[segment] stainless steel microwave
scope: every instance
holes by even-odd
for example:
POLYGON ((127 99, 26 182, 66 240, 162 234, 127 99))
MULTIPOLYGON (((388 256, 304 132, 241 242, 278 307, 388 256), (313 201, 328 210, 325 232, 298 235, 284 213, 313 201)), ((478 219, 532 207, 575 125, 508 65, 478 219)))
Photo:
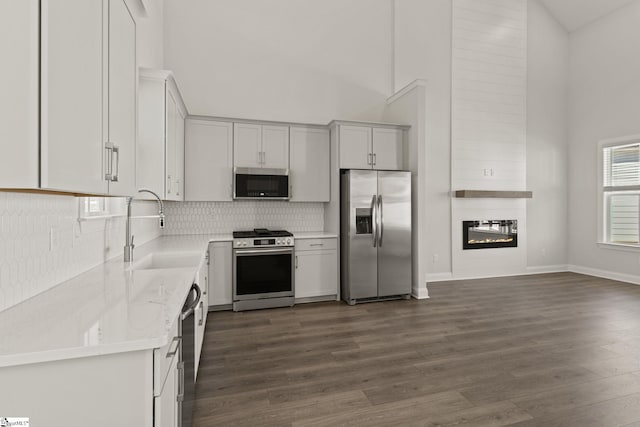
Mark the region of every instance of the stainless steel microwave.
POLYGON ((289 200, 289 169, 255 168, 244 168, 238 167, 234 169, 234 199, 256 199, 279 200, 289 200))

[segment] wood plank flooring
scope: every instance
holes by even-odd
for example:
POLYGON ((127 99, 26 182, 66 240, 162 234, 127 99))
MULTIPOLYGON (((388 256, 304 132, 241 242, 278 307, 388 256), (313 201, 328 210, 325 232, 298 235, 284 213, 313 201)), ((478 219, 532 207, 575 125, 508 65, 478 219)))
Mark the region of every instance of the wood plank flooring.
POLYGON ((196 389, 195 426, 523 426, 640 426, 640 286, 570 273, 538 275, 450 282, 429 285, 430 300, 392 301, 351 306, 336 302, 299 305, 295 307, 238 313, 210 312, 196 389))

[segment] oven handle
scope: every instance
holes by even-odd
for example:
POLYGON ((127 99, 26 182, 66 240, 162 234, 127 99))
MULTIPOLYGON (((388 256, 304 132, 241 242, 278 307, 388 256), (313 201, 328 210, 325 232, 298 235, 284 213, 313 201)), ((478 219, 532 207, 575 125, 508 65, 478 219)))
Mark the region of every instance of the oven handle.
POLYGON ((262 255, 285 254, 293 254, 293 248, 288 249, 260 249, 256 250, 252 249, 246 250, 242 249, 238 249, 234 250, 237 256, 254 255, 262 255))

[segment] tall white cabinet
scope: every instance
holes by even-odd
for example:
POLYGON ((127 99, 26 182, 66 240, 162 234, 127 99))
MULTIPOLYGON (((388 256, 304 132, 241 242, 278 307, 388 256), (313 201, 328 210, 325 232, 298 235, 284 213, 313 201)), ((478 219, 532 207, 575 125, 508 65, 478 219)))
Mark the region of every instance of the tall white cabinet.
POLYGON ((4 36, 0 38, 0 49, 4 64, 0 69, 0 80, 7 83, 3 89, 3 100, 0 104, 0 180, 0 188, 36 188, 39 183, 38 156, 39 148, 38 136, 39 122, 39 25, 39 0, 3 0, 0 4, 0 23, 4 36))
POLYGON ((135 115, 136 89, 135 21, 123 0, 69 0, 65 1, 41 0, 41 164, 40 179, 42 188, 66 191, 127 195, 135 192, 135 115))
POLYGON ((3 93, 6 97, 0 112, 0 148, 3 154, 0 164, 0 188, 36 188, 81 193, 128 195, 135 191, 136 91, 136 24, 124 0, 6 0, 0 3, 0 24, 7 35, 1 42, 3 57, 10 66, 4 67, 0 74, 9 84, 3 93))
POLYGON ((139 98, 137 160, 136 170, 138 187, 147 188, 157 193, 165 200, 184 200, 184 190, 185 122, 187 111, 174 78, 171 72, 163 70, 140 69, 139 98))
POLYGON ((329 130, 324 128, 300 127, 292 126, 290 130, 290 202, 328 202, 330 198, 330 143, 329 130))
POLYGON ((185 201, 232 201, 233 197, 233 123, 201 118, 188 118, 186 122, 185 143, 185 201))

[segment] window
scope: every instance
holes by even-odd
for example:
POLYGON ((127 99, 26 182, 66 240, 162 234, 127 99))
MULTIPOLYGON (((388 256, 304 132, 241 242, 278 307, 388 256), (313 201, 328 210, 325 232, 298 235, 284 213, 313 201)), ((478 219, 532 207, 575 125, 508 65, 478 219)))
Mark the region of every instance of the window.
POLYGON ((602 176, 602 218, 603 230, 602 235, 604 243, 634 246, 640 246, 640 136, 636 136, 601 142, 602 176))

